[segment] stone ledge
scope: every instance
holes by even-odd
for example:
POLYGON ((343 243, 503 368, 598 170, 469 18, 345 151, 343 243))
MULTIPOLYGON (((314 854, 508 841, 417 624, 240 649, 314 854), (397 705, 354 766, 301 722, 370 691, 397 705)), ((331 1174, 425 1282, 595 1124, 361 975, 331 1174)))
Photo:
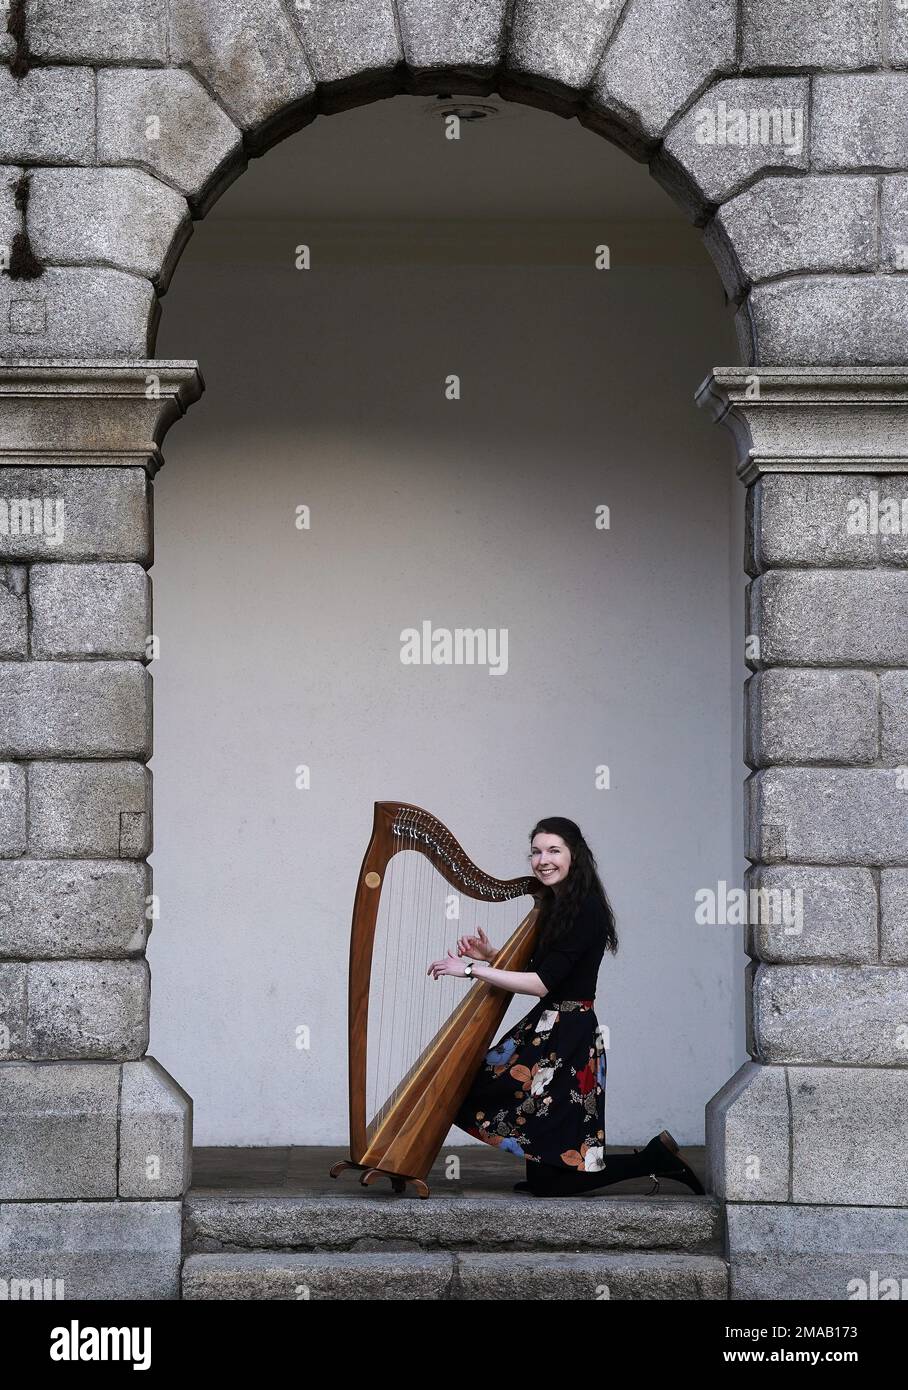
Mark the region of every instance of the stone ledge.
POLYGON ((722 1206, 711 1197, 647 1197, 599 1195, 594 1201, 557 1199, 540 1202, 530 1197, 431 1197, 428 1201, 383 1199, 377 1194, 341 1196, 286 1197, 206 1195, 192 1190, 185 1204, 185 1247, 188 1253, 217 1253, 258 1249, 360 1251, 407 1247, 416 1250, 532 1250, 674 1249, 693 1253, 717 1250, 722 1238, 722 1206))
POLYGON ((908 367, 786 367, 769 366, 716 368, 697 389, 696 402, 733 433, 738 455, 738 476, 747 484, 766 473, 859 472, 880 474, 908 472, 908 367))
POLYGON ((191 1255, 183 1265, 182 1298, 189 1300, 408 1299, 508 1301, 530 1299, 727 1299, 727 1265, 719 1257, 640 1252, 596 1255, 531 1253, 501 1255, 436 1253, 292 1254, 264 1253, 228 1255, 191 1255))
POLYGON ((0 466, 32 462, 38 466, 80 467, 142 464, 153 476, 163 461, 159 446, 170 428, 202 394, 205 385, 197 363, 192 360, 91 358, 73 359, 61 358, 22 358, 0 366, 0 466))

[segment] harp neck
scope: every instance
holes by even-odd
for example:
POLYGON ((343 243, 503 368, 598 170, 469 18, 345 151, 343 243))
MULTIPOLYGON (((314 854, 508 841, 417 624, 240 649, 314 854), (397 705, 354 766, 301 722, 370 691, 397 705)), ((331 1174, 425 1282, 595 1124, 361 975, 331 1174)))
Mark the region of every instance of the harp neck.
POLYGON ((466 853, 460 843, 435 815, 410 803, 378 802, 375 806, 373 841, 380 840, 388 850, 387 858, 402 850, 414 850, 428 858, 445 879, 468 896, 487 901, 501 901, 525 895, 536 896, 540 888, 539 881, 530 875, 507 880, 495 877, 479 867, 466 853))

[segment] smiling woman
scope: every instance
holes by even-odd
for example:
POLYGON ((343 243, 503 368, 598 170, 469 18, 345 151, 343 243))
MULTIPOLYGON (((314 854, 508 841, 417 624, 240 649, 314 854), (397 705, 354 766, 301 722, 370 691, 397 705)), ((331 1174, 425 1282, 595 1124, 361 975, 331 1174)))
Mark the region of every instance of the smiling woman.
MULTIPOLYGON (((604 1168, 606 1059, 602 1036, 593 1009, 598 968, 607 945, 617 949, 613 915, 595 870, 595 862, 575 823, 559 818, 540 821, 534 829, 529 859, 535 875, 547 888, 541 896, 538 943, 527 972, 520 973, 467 964, 462 971, 499 988, 541 996, 540 1003, 489 1051, 454 1122, 474 1136, 528 1160, 528 1177, 531 1163, 597 1172, 604 1168)), ((459 951, 488 963, 497 951, 481 934, 460 940, 459 951)), ((434 963, 432 973, 445 973, 442 962, 434 963)))
MULTIPOLYGON (((546 885, 540 904, 538 943, 525 974, 467 964, 462 972, 514 993, 542 994, 541 1002, 488 1051, 454 1122, 474 1137, 527 1160, 527 1182, 514 1185, 539 1197, 576 1195, 648 1172, 658 1184, 657 1174, 675 1177, 702 1193, 698 1179, 678 1157, 675 1141, 664 1131, 634 1155, 605 1156, 605 1111, 607 1063, 603 1035, 594 1011, 598 972, 605 950, 618 951, 614 917, 591 851, 576 823, 560 816, 540 820, 531 835, 530 863, 537 878, 546 885)), ((460 939, 459 952, 487 962, 495 957, 495 948, 480 935, 460 939)), ((440 973, 456 973, 437 961, 429 970, 440 973)))
MULTIPOLYGON (((532 834, 529 860, 535 876, 547 886, 541 896, 537 945, 525 974, 469 965, 463 971, 497 987, 541 996, 540 1002, 487 1053, 455 1121, 466 1133, 526 1159, 530 1190, 544 1196, 533 1167, 601 1174, 605 1167, 605 1106, 606 1056, 601 1031, 593 1009, 599 966, 606 947, 617 950, 613 914, 597 873, 593 856, 575 823, 559 817, 539 821, 532 834)), ((487 962, 494 958, 496 949, 479 937, 462 938, 458 950, 487 962)))

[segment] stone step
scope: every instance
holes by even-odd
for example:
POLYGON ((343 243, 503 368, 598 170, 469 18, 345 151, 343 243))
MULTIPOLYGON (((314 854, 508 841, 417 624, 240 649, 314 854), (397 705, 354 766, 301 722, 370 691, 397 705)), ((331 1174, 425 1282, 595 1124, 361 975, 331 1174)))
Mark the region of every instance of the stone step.
POLYGON ((600 1251, 668 1251, 678 1255, 721 1254, 724 1248, 724 1217, 722 1203, 710 1196, 590 1196, 582 1198, 541 1200, 520 1196, 439 1196, 425 1200, 378 1193, 343 1196, 275 1196, 239 1193, 203 1195, 191 1189, 184 1203, 184 1253, 188 1255, 254 1251, 301 1251, 359 1253, 440 1252, 493 1254, 500 1251, 562 1252, 577 1257, 600 1251))
POLYGON ((719 1256, 646 1251, 574 1253, 545 1252, 481 1253, 410 1251, 303 1253, 260 1251, 254 1253, 192 1254, 184 1260, 181 1297, 185 1300, 452 1300, 724 1300, 728 1298, 728 1268, 719 1256))

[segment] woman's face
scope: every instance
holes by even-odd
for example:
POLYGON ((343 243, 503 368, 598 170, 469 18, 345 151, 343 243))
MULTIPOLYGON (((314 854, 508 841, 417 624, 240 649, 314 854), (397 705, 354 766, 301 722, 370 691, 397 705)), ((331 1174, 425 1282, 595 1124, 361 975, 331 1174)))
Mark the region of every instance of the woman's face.
POLYGON ((571 862, 571 852, 564 840, 558 835, 540 831, 532 840, 530 862, 534 874, 540 881, 550 886, 559 884, 567 877, 571 862))

